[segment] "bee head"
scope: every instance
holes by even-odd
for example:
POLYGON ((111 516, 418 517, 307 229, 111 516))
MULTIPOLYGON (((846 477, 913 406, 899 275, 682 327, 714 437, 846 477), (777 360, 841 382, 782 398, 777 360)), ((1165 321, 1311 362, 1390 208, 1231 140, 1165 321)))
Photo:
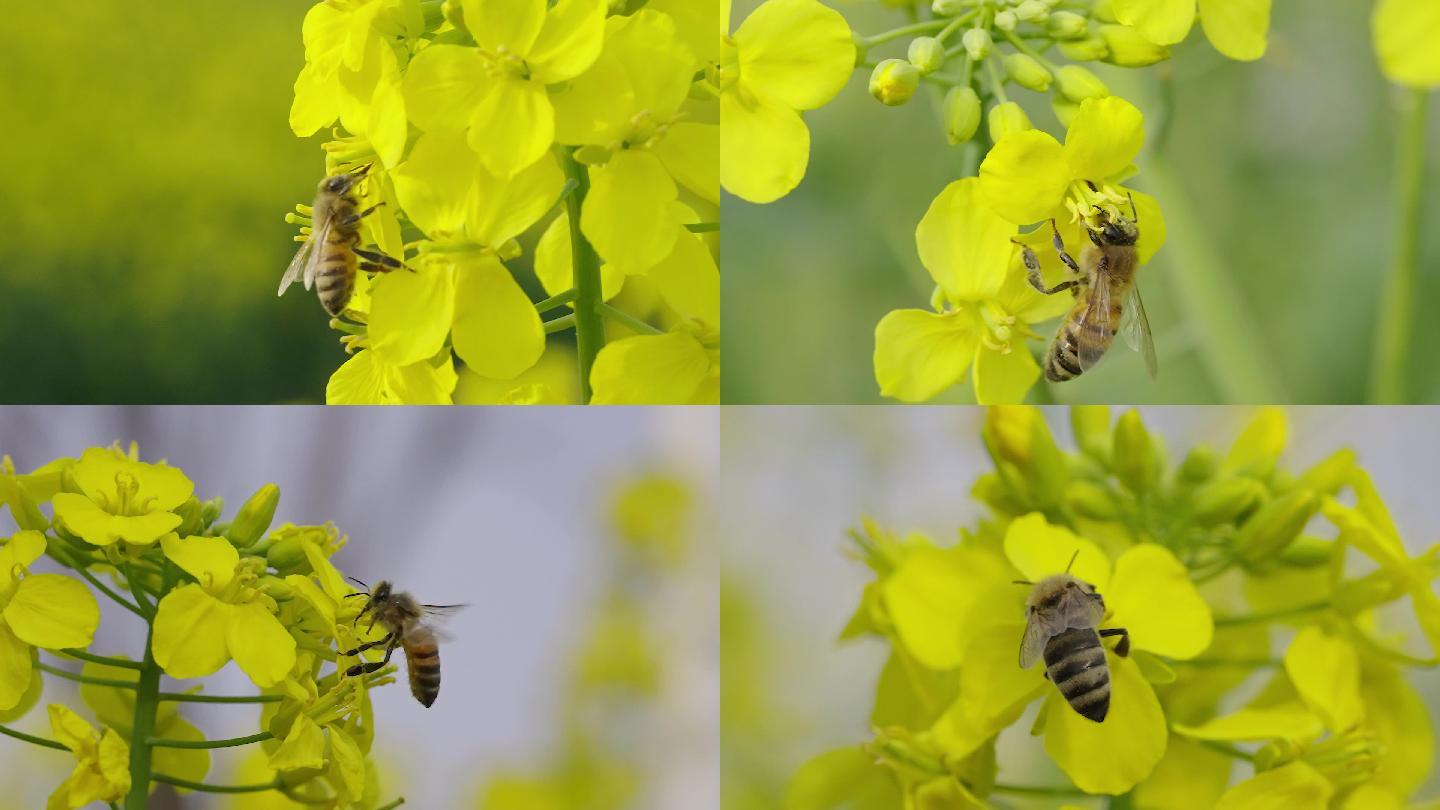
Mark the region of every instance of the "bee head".
POLYGON ((372 601, 382 601, 388 598, 391 594, 392 588, 388 581, 380 581, 375 587, 371 595, 372 601))
POLYGON ((335 194, 345 194, 361 179, 365 176, 369 168, 368 164, 347 173, 341 173, 326 178, 322 180, 319 187, 320 191, 335 194))
POLYGON ((1133 246, 1138 239, 1138 229, 1133 221, 1123 218, 1105 222, 1099 232, 1100 237, 1106 244, 1120 246, 1133 246))

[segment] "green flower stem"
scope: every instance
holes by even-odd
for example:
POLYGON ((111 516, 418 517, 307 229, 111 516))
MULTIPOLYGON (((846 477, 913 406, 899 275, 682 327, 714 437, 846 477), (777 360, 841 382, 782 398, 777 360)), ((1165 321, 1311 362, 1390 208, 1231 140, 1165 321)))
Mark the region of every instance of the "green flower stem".
POLYGON ((639 333, 649 335, 657 335, 664 334, 664 331, 645 322, 606 303, 600 303, 598 309, 601 314, 639 333))
POLYGON ((571 328, 575 326, 576 321, 574 313, 568 313, 552 320, 544 322, 543 326, 545 334, 554 334, 571 328))
POLYGON ((133 571, 127 566, 120 566, 138 606, 144 611, 147 617, 153 617, 155 613, 155 603, 151 602, 147 592, 134 575, 133 571))
POLYGON ((1401 123, 1397 153, 1398 210, 1395 254, 1377 315, 1369 399, 1371 403, 1399 404, 1408 403, 1406 385, 1412 367, 1409 357, 1417 299, 1418 265, 1425 170, 1425 146, 1428 94, 1426 90, 1414 89, 1405 92, 1400 103, 1401 123))
POLYGON ((1266 612, 1252 614, 1232 616, 1214 616, 1214 625, 1219 626, 1234 626, 1267 622, 1302 615, 1327 609, 1332 606, 1329 601, 1322 601, 1266 612))
MULTIPOLYGON (((159 686, 161 671, 153 657, 154 618, 152 614, 146 616, 147 632, 139 679, 136 685, 136 696, 132 722, 130 757, 131 791, 126 797, 125 810, 146 810, 150 789, 153 747, 148 743, 154 733, 159 704, 159 686)), ((168 562, 164 564, 160 593, 167 593, 175 580, 173 569, 168 562)), ((194 785, 177 785, 198 790, 202 789, 194 785)), ((154 777, 157 781, 162 781, 157 773, 154 777)))
POLYGON ((936 39, 942 43, 952 34, 962 26, 974 19, 982 11, 978 8, 955 17, 936 35, 936 39))
POLYGON ((985 67, 986 75, 991 85, 992 92, 1000 103, 1009 103, 1008 97, 1004 90, 1004 81, 995 65, 994 58, 987 58, 985 61, 985 67))
POLYGON ((543 300, 535 304, 535 308, 538 313, 542 314, 561 307, 569 303, 575 299, 576 293, 575 289, 570 289, 543 300))
POLYGON ((74 682, 102 686, 133 690, 137 688, 136 682, 116 679, 97 678, 69 672, 69 671, 40 662, 35 666, 42 671, 74 682))
POLYGON ((1258 330, 1250 302, 1234 283, 1191 207, 1186 189, 1164 160, 1151 161, 1145 171, 1152 194, 1164 202, 1168 236, 1163 255, 1168 258, 1167 281, 1174 293, 1173 298, 1184 307, 1204 363, 1219 390, 1221 401, 1236 404, 1256 403, 1281 404, 1290 401, 1272 364, 1272 352, 1258 330))
POLYGON ((604 330, 598 307, 603 302, 599 257, 581 230, 582 205, 590 187, 587 169, 574 158, 574 149, 564 151, 564 167, 567 178, 575 181, 576 187, 566 199, 572 249, 573 286, 576 292, 574 316, 582 402, 589 404, 592 394, 590 375, 594 362, 605 342, 604 330))
POLYGON ((1041 52, 1024 41, 1012 31, 1001 31, 1003 37, 1020 52, 1034 59, 1053 73, 1058 69, 1057 65, 1045 57, 1041 52))
MULTIPOLYGON (((277 789, 283 785, 278 779, 270 782, 245 785, 215 785, 190 781, 160 773, 156 773, 150 776, 154 781, 182 788, 208 793, 231 794, 262 792, 277 789)), ((141 804, 135 806, 136 810, 144 810, 144 797, 142 793, 141 804)), ((126 810, 131 810, 131 804, 126 804, 126 810)))
POLYGON ((132 669, 141 669, 141 663, 127 659, 96 655, 82 650, 74 649, 64 649, 56 652, 76 659, 113 667, 132 669))
POLYGON ((57 741, 28 734, 0 725, 0 734, 7 736, 36 745, 63 751, 68 750, 63 744, 57 741))
POLYGON ((151 738, 147 740, 148 744, 155 747, 160 747, 182 749, 213 749, 235 747, 266 741, 273 738, 273 734, 267 731, 244 737, 224 739, 194 741, 159 738, 151 738))
POLYGON ((692 233, 699 233, 716 232, 720 231, 721 226, 721 222, 702 222, 698 223, 685 224, 685 228, 692 233))
POLYGON ((224 704, 253 704, 276 703, 280 702, 284 699, 284 695, 274 694, 269 694, 249 696, 216 696, 199 694, 160 692, 159 697, 160 701, 224 704))
POLYGON ((1007 793, 1019 795, 1068 797, 1083 796, 1089 795, 1076 788, 1030 786, 1016 785, 1001 783, 996 783, 991 790, 998 793, 1007 793))
POLYGON ((378 810, 393 810, 406 803, 404 797, 396 799, 396 800, 377 809, 378 810))
POLYGON ((949 25, 949 21, 943 19, 926 21, 908 25, 870 36, 856 36, 856 45, 862 52, 878 45, 908 36, 923 34, 944 29, 949 25))
POLYGON ((1229 756, 1251 762, 1255 762, 1255 756, 1237 747, 1217 741, 1209 740, 1194 740, 1198 743, 1203 746, 1229 756))

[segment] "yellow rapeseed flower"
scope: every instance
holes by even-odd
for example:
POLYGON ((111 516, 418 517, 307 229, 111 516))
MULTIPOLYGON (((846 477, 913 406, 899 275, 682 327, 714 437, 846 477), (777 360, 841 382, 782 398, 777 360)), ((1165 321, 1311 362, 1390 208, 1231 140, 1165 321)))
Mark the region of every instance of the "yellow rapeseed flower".
POLYGON ((64 810, 89 806, 93 802, 115 802, 125 797, 131 786, 129 766, 130 748, 113 729, 106 728, 102 736, 88 723, 63 705, 52 704, 48 707, 53 736, 72 752, 78 761, 70 776, 52 793, 47 802, 46 810, 64 810))
POLYGON ((82 493, 63 492, 55 494, 52 501, 57 519, 69 530, 93 545, 106 546, 122 541, 138 545, 149 545, 179 526, 183 519, 173 511, 191 496, 195 485, 178 469, 160 464, 150 464, 134 460, 113 449, 93 447, 87 449, 72 469, 74 479, 82 493))
POLYGON ((1147 39, 1159 45, 1174 45, 1187 37, 1198 14, 1206 35, 1216 50, 1233 59, 1247 61, 1258 59, 1265 53, 1271 0, 1112 0, 1113 13, 1120 22, 1133 27, 1147 39))
POLYGON ((1375 7, 1373 19, 1373 39, 1382 69, 1386 76, 1393 81, 1419 88, 1433 88, 1440 84, 1440 36, 1440 5, 1430 0, 1379 0, 1375 7))
POLYGON ((22 530, 10 538, 0 551, 0 712, 14 708, 27 698, 38 675, 34 670, 33 648, 55 649, 82 648, 90 644, 100 619, 99 607, 93 595, 78 581, 59 574, 28 574, 28 567, 45 552, 47 542, 44 536, 34 530, 22 530))

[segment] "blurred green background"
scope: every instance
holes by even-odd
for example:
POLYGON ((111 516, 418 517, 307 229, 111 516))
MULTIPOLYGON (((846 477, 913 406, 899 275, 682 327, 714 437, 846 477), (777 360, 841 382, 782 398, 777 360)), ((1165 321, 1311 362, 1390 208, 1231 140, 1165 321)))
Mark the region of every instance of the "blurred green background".
POLYGON ((283 216, 297 202, 308 201, 323 170, 322 135, 308 141, 295 138, 287 124, 292 84, 304 60, 299 26, 311 3, 300 0, 250 0, 244 4, 93 1, 73 4, 7 3, 0 31, 0 96, 5 164, 0 173, 0 346, 0 402, 227 402, 322 401, 327 377, 345 357, 313 295, 274 296, 279 278, 296 247, 283 216))
MULTIPOLYGON (((1210 48, 1198 25, 1170 62, 1141 70, 1095 69, 1113 90, 1143 109, 1152 143, 1139 159, 1135 186, 1160 197, 1171 239, 1140 277, 1161 363, 1160 379, 1152 384, 1135 355, 1121 347, 1095 372, 1060 386, 1036 388, 1032 401, 1163 403, 1259 402, 1348 403, 1366 400, 1379 295, 1394 252, 1396 93, 1380 76, 1369 41, 1370 2, 1275 3, 1268 54, 1258 63, 1229 62, 1210 48), (1171 116, 1168 142, 1158 154, 1154 142, 1164 114, 1168 78, 1171 116), (1204 292, 1217 284, 1238 306, 1204 292)), ((872 369, 875 324, 892 308, 925 308, 933 285, 915 255, 914 228, 934 197, 973 160, 965 148, 947 147, 928 85, 907 106, 886 109, 869 96, 863 69, 830 105, 805 115, 812 134, 811 164, 800 188, 777 203, 758 207, 728 196, 724 201, 724 291, 727 360, 723 394, 726 403, 860 403, 880 401, 872 369)), ((1410 351, 1409 401, 1440 402, 1440 356, 1428 349, 1440 339, 1440 322, 1419 311, 1410 351)), ((1424 227, 1440 210, 1440 161, 1429 160, 1416 306, 1440 293, 1440 234, 1424 227)), ((907 23, 904 13, 872 1, 827 2, 843 12, 857 32, 870 35, 907 23)), ((1046 96, 1011 87, 1038 127, 1062 136, 1046 96)), ((737 0, 729 30, 734 30, 759 1, 737 0)), ((905 39, 872 50, 872 59, 904 55, 905 39)), ((972 401, 968 379, 936 401, 972 401)), ((1433 153, 1440 140, 1440 115, 1431 114, 1428 142, 1433 153)), ((1049 339, 1054 322, 1036 329, 1049 339)))

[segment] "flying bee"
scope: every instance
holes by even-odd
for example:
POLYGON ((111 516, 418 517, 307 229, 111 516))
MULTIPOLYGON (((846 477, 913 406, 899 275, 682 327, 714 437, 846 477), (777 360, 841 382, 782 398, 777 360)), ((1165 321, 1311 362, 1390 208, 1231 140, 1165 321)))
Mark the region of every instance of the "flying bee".
POLYGON ((1129 632, 1123 628, 1097 629, 1106 611, 1103 599, 1093 586, 1069 574, 1078 550, 1063 573, 1050 576, 1037 583, 1022 581, 1015 583, 1033 586, 1026 602, 1027 622, 1020 647, 1019 664, 1023 670, 1032 666, 1042 655, 1046 666, 1045 677, 1057 686, 1061 694, 1076 712, 1095 722, 1104 722, 1110 703, 1110 674, 1101 637, 1121 636, 1114 650, 1118 656, 1127 656, 1129 651, 1129 632))
POLYGON ((377 250, 361 248, 360 222, 384 203, 378 203, 361 211, 354 191, 370 167, 366 165, 355 170, 330 176, 320 182, 314 202, 311 232, 290 263, 280 283, 278 295, 283 295, 289 286, 302 276, 305 289, 315 286, 322 306, 331 316, 340 316, 354 293, 357 270, 386 273, 404 266, 400 261, 377 250))
POLYGON ((1054 232, 1052 243, 1061 260, 1076 276, 1049 288, 1045 287, 1036 255, 1029 246, 1020 243, 1029 283, 1039 292, 1049 295, 1071 289, 1077 303, 1063 320, 1047 353, 1044 369, 1047 380, 1062 382, 1080 375, 1097 364, 1111 344, 1118 329, 1130 347, 1142 353, 1148 373, 1153 380, 1157 372, 1157 362, 1149 323, 1135 278, 1139 262, 1135 245, 1138 240, 1137 214, 1131 197, 1132 219, 1119 215, 1112 217, 1104 208, 1096 207, 1096 227, 1082 223, 1091 243, 1083 246, 1079 263, 1068 253, 1053 219, 1049 222, 1054 232))
POLYGON ((441 677, 438 649, 438 634, 433 625, 434 619, 450 615, 466 605, 421 605, 408 593, 395 591, 387 580, 379 582, 372 591, 364 583, 351 578, 367 591, 347 595, 367 597, 367 601, 355 619, 356 623, 368 613, 371 617, 368 627, 372 629, 377 622, 387 631, 384 637, 339 654, 343 656, 354 656, 376 647, 385 646, 384 660, 376 662, 361 662, 345 670, 348 677, 354 677, 376 671, 388 663, 396 647, 402 648, 406 657, 408 676, 412 694, 424 707, 430 707, 438 697, 441 677))

